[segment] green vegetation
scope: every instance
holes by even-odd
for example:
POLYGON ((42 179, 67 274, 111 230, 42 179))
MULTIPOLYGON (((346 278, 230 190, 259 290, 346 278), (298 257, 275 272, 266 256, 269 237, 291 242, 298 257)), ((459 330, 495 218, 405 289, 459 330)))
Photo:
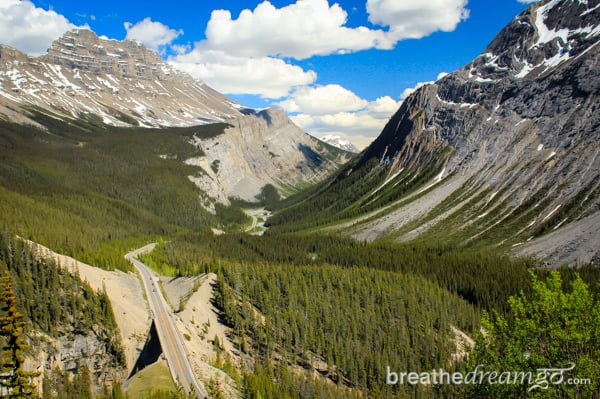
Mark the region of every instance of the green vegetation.
POLYGON ((448 154, 443 152, 437 160, 422 170, 406 168, 391 180, 386 181, 390 172, 389 166, 381 163, 375 158, 368 160, 360 168, 355 169, 357 160, 347 165, 333 178, 280 202, 274 209, 280 209, 269 220, 268 225, 275 231, 279 233, 299 231, 310 231, 316 228, 352 220, 357 217, 382 208, 393 205, 431 180, 441 171, 448 154))
POLYGON ((13 240, 5 236, 0 236, 0 269, 8 270, 17 287, 17 295, 19 306, 30 327, 54 337, 96 329, 96 336, 104 338, 105 352, 113 357, 116 369, 124 365, 124 354, 120 343, 118 331, 109 299, 105 292, 96 292, 86 283, 82 282, 77 273, 48 260, 42 259, 35 255, 35 248, 30 248, 20 240, 13 240))
POLYGON ((439 367, 448 363, 451 357, 450 324, 470 333, 478 324, 477 312, 463 300, 421 277, 360 268, 321 267, 280 265, 249 264, 237 267, 233 265, 224 268, 218 289, 217 305, 222 309, 224 318, 233 328, 238 339, 252 338, 249 344, 238 343, 241 348, 266 360, 283 357, 282 363, 298 364, 308 371, 315 370, 338 384, 360 389, 375 397, 380 390, 385 391, 385 364, 421 371, 439 367), (254 317, 250 303, 265 317, 265 323, 254 317), (315 293, 328 293, 324 298, 315 297, 315 293), (236 305, 240 298, 243 305, 236 305))
POLYGON ((466 365, 466 371, 474 370, 480 364, 485 365, 486 370, 525 372, 533 371, 533 384, 481 384, 465 386, 465 393, 470 397, 512 397, 551 398, 596 397, 600 391, 600 302, 595 299, 582 279, 576 276, 568 290, 564 290, 561 275, 557 272, 552 272, 546 281, 539 280, 532 274, 533 293, 528 296, 522 293, 508 299, 510 311, 506 317, 496 314, 481 320, 486 333, 478 335, 477 344, 466 365), (565 368, 563 384, 556 384, 557 378, 546 377, 547 385, 531 389, 535 384, 539 383, 537 370, 565 368), (568 379, 585 379, 588 383, 579 385, 569 384, 568 379))
POLYGON ((244 398, 251 399, 264 399, 268 398, 287 399, 300 399, 304 398, 325 399, 335 399, 339 398, 350 399, 359 399, 363 397, 357 392, 347 388, 338 386, 331 384, 324 384, 322 380, 316 377, 300 378, 283 365, 275 366, 268 362, 256 364, 253 373, 246 373, 244 376, 244 398))
MULTIPOLYGON (((535 269, 536 263, 526 259, 514 259, 495 251, 471 251, 446 245, 403 244, 379 242, 367 244, 341 237, 298 234, 271 234, 261 237, 233 234, 217 237, 209 233, 189 233, 160 244, 148 257, 154 261, 175 267, 181 275, 191 275, 214 270, 219 274, 216 301, 225 322, 233 328, 235 342, 240 350, 256 359, 254 372, 244 375, 244 390, 252 397, 330 398, 351 396, 353 392, 368 393, 369 397, 430 397, 431 390, 422 386, 389 387, 384 384, 385 367, 392 364, 399 370, 426 371, 436 368, 452 369, 453 337, 449 328, 454 326, 473 336, 479 328, 479 309, 485 309, 494 314, 504 315, 510 311, 509 297, 522 292, 527 296, 534 290, 529 277, 532 269, 543 280, 551 275, 544 269, 535 269), (291 372, 281 364, 295 365, 307 375, 291 372), (317 373, 321 378, 308 377, 317 373), (325 380, 333 382, 329 387, 325 380)), ((588 266, 580 269, 586 281, 596 284, 600 273, 597 268, 588 266)), ((560 270, 566 282, 578 279, 571 267, 560 270)))
MULTIPOLYGON (((95 292, 77 276, 51 262, 40 259, 33 254, 36 252, 19 240, 9 240, 4 233, 0 238, 0 272, 4 274, 0 281, 0 297, 3 305, 0 311, 0 339, 3 349, 3 356, 10 353, 11 360, 7 357, 2 359, 2 376, 6 376, 6 370, 16 370, 15 374, 10 374, 10 381, 0 381, 0 392, 6 387, 10 392, 7 397, 24 398, 37 398, 36 390, 31 384, 31 377, 38 375, 23 369, 22 365, 26 351, 30 351, 39 344, 39 337, 29 338, 30 348, 25 343, 23 332, 28 334, 33 330, 40 331, 53 337, 58 337, 74 334, 86 334, 94 330, 96 337, 103 340, 104 352, 113 359, 111 365, 116 371, 124 367, 125 358, 111 306, 107 296, 102 292, 95 292), (5 332, 9 339, 3 340, 5 332)), ((79 399, 92 398, 90 370, 84 365, 74 374, 59 369, 47 370, 42 379, 42 399, 79 399)), ((102 396, 97 399, 108 399, 114 396, 102 396)))
POLYGON ((229 230, 234 231, 238 230, 238 231, 250 222, 250 217, 244 213, 241 209, 231 206, 225 206, 221 204, 217 203, 215 206, 216 214, 219 220, 220 220, 219 227, 229 230))
POLYGON ((92 392, 91 375, 89 368, 85 365, 74 376, 57 368, 46 371, 43 378, 41 399, 93 399, 94 397, 92 392))
POLYGON ((161 391, 164 396, 167 392, 172 393, 177 392, 176 386, 173 381, 167 365, 164 361, 159 361, 147 367, 143 370, 137 373, 135 376, 129 383, 126 390, 128 399, 144 399, 149 397, 153 393, 157 396, 161 391))
POLYGON ((33 110, 34 117, 48 129, 46 130, 0 121, 0 223, 11 231, 45 245, 59 252, 107 269, 131 269, 122 256, 130 249, 156 239, 158 235, 166 235, 183 230, 198 230, 210 225, 218 224, 222 215, 224 227, 242 223, 242 212, 221 208, 216 218, 202 207, 199 198, 202 194, 187 176, 200 174, 202 169, 182 163, 186 159, 203 154, 201 150, 188 142, 193 137, 215 137, 228 125, 220 124, 186 128, 153 129, 133 128, 108 128, 104 125, 90 124, 86 118, 67 122, 33 110))
MULTIPOLYGON (((231 338, 247 363, 237 370, 215 337, 216 365, 232 377, 244 398, 428 398, 435 394, 451 397, 520 397, 527 392, 483 387, 444 390, 422 385, 385 385, 386 368, 418 372, 435 369, 470 370, 480 362, 489 367, 558 367, 576 361, 578 376, 598 380, 600 314, 598 300, 600 269, 589 266, 550 273, 530 259, 515 259, 488 245, 527 225, 532 217, 532 205, 542 202, 547 187, 515 209, 510 209, 496 196, 470 182, 418 221, 429 221, 464 202, 464 206, 447 220, 447 225, 430 229, 425 240, 403 244, 384 241, 369 243, 313 232, 383 209, 385 213, 424 194, 417 192, 439 173, 450 151, 440 147, 426 168, 406 168, 390 177, 390 166, 374 158, 355 159, 329 180, 281 201, 278 189, 285 194, 300 188, 266 185, 256 199, 263 206, 276 211, 264 238, 237 233, 249 220, 238 207, 215 206, 216 216, 201 207, 202 192, 187 178, 205 172, 182 161, 203 154, 201 147, 190 144, 190 138, 221 135, 226 124, 177 129, 108 128, 93 114, 66 121, 32 109, 32 114, 47 130, 0 121, 0 270, 17 284, 13 295, 2 296, 8 305, 0 311, 0 332, 40 331, 56 338, 93 331, 102 341, 115 369, 124 366, 124 356, 107 293, 93 291, 74 271, 40 258, 18 236, 44 244, 52 249, 106 269, 132 270, 122 256, 132 248, 158 240, 158 248, 140 259, 165 276, 191 276, 212 271, 218 273, 215 302, 223 321, 233 329, 231 338), (465 364, 456 355, 454 327, 469 335, 478 335, 482 316, 487 335, 478 336, 478 344, 465 364), (454 229, 487 210, 476 226, 454 229), (510 223, 494 225, 499 216, 510 212, 510 223), (208 227, 218 227, 231 232, 217 237, 208 227)), ((145 370, 129 384, 126 396, 117 382, 95 399, 180 399, 186 396, 173 382, 159 363, 145 370)), ((90 369, 83 368, 74 375, 63 370, 48 370, 44 375, 42 398, 92 398, 90 369)), ((597 196, 597 189, 590 185, 536 230, 540 235, 566 220, 578 217, 582 201, 597 196)), ((588 387, 563 387, 550 393, 556 397, 591 396, 599 389, 596 382, 588 387)), ((206 382, 212 397, 224 396, 217 381, 206 382)), ((0 379, 20 367, 13 362, 4 361, 0 379)), ((308 162, 324 162, 318 154, 306 151, 308 162)), ((25 342, 1 339, 4 349, 25 342)), ((186 308, 183 299, 177 309, 186 308)))
POLYGON ((4 269, 4 273, 0 278, 0 391, 3 397, 14 398, 34 398, 35 388, 31 381, 35 373, 24 370, 25 354, 27 347, 24 336, 24 328, 25 324, 23 316, 17 308, 17 298, 14 289, 14 284, 8 272, 4 269))
POLYGON ((268 234, 263 237, 234 234, 215 236, 209 232, 178 235, 172 240, 159 245, 158 249, 144 259, 164 270, 168 268, 162 265, 176 266, 177 270, 172 275, 193 275, 211 270, 221 260, 245 264, 287 264, 301 266, 309 264, 317 268, 326 265, 335 265, 343 267, 357 267, 401 273, 409 275, 420 275, 454 293, 483 309, 504 309, 508 296, 523 290, 529 290, 527 269, 536 265, 533 261, 526 259, 513 259, 499 252, 490 251, 470 251, 446 245, 404 244, 383 242, 365 243, 333 235, 279 234, 268 234))

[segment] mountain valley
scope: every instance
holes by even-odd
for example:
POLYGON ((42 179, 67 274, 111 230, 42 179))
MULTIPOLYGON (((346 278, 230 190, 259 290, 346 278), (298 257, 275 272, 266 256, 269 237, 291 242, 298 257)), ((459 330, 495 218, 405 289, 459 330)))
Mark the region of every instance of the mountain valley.
MULTIPOLYGON (((580 2, 549 3, 543 6, 530 8, 513 20, 473 62, 431 84, 425 85, 408 98, 370 147, 315 199, 322 202, 331 190, 333 201, 341 190, 350 190, 355 197, 342 208, 327 208, 328 216, 320 218, 319 223, 330 221, 327 229, 340 230, 359 239, 373 240, 385 237, 403 241, 418 239, 471 243, 476 242, 515 248, 521 253, 536 254, 528 248, 540 248, 538 237, 555 230, 560 243, 544 250, 555 267, 567 260, 588 262, 597 256, 600 247, 598 226, 586 230, 585 238, 567 233, 560 236, 561 228, 572 222, 596 217, 598 211, 599 175, 598 138, 600 122, 597 115, 598 99, 598 40, 600 29, 596 10, 587 13, 589 5, 580 2), (358 192, 352 178, 353 173, 372 181, 358 192), (581 249, 579 258, 573 256, 573 246, 581 249), (566 13, 573 18, 562 21, 558 16, 566 13)), ((288 212, 301 220, 304 212, 297 209, 288 212)))
POLYGON ((5 45, 0 46, 0 356, 0 396, 31 390, 26 398, 59 399, 323 398, 540 397, 598 397, 600 378, 600 164, 599 68, 600 4, 597 0, 544 0, 531 5, 513 19, 475 59, 463 67, 415 90, 392 116, 378 137, 361 152, 334 134, 318 140, 296 126, 280 108, 249 109, 177 69, 139 42, 109 40, 84 29, 71 30, 54 42, 45 55, 33 58, 5 45), (526 384, 390 384, 390 372, 428 372, 527 371, 570 366, 569 376, 589 384, 552 384, 544 391, 526 384), (174 370, 180 366, 188 373, 183 385, 174 370), (185 355, 173 355, 168 348, 180 345, 185 355))

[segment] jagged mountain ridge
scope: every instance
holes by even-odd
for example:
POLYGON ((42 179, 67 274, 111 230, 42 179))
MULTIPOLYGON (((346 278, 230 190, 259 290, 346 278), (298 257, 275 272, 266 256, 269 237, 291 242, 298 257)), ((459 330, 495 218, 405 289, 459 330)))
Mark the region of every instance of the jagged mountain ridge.
POLYGON ((333 186, 342 185, 355 174, 371 180, 354 204, 339 214, 343 219, 361 209, 365 215, 340 224, 337 228, 361 239, 372 240, 383 237, 399 240, 423 239, 465 243, 481 241, 491 245, 502 245, 520 249, 529 254, 541 254, 553 264, 563 261, 592 260, 600 247, 598 227, 587 229, 586 234, 575 236, 563 227, 598 217, 600 204, 600 161, 598 145, 600 138, 600 116, 598 109, 600 78, 598 68, 600 29, 600 1, 553 0, 539 2, 529 7, 504 28, 481 54, 463 68, 419 89, 406 99, 379 136, 363 153, 359 161, 337 179, 333 186), (531 245, 544 239, 549 232, 560 237, 545 245, 552 250, 527 251, 531 245))
POLYGON ((118 41, 99 38, 94 32, 87 30, 72 30, 54 42, 45 55, 33 58, 7 46, 0 46, 0 102, 35 105, 67 117, 77 118, 84 114, 98 115, 105 124, 120 126, 136 124, 152 127, 165 126, 187 126, 227 120, 240 115, 241 106, 203 83, 165 63, 157 54, 136 41, 118 41))
POLYGON ((217 141, 209 140, 205 145, 200 138, 193 143, 205 149, 212 148, 205 159, 189 160, 193 164, 203 165, 204 175, 190 178, 206 193, 202 201, 207 209, 214 210, 214 202, 229 204, 229 197, 238 197, 252 202, 266 184, 274 184, 283 195, 289 195, 307 183, 315 183, 334 170, 347 159, 347 154, 325 145, 300 130, 281 111, 270 109, 258 113, 237 103, 187 74, 177 70, 162 60, 158 54, 136 41, 119 41, 100 38, 93 31, 74 29, 54 42, 46 54, 35 59, 7 46, 0 46, 0 116, 19 123, 38 124, 27 112, 33 107, 58 118, 83 119, 91 123, 113 126, 170 127, 183 127, 222 122, 232 125, 217 141), (263 115, 267 123, 257 123, 257 115, 263 115))

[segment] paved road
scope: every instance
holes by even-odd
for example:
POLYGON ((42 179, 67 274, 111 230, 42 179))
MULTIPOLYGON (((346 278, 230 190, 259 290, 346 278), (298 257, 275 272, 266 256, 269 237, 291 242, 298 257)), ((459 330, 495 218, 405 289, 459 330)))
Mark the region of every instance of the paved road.
POLYGON ((251 217, 252 221, 251 225, 246 228, 245 231, 245 232, 249 232, 256 228, 258 220, 257 216, 252 214, 247 214, 251 217))
POLYGON ((163 352, 166 358, 174 381, 178 381, 189 394, 193 390, 200 399, 209 398, 202 385, 196 378, 186 352, 181 335, 176 327, 171 313, 158 285, 158 279, 152 271, 143 263, 136 258, 140 254, 152 250, 156 244, 151 244, 133 251, 124 256, 125 258, 133 264, 140 273, 144 286, 163 352))

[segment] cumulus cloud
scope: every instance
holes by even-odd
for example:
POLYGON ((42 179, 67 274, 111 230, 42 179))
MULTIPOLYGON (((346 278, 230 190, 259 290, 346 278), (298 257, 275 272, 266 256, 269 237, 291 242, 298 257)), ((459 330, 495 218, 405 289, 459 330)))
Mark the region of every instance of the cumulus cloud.
MULTIPOLYGON (((399 40, 424 36, 437 30, 450 31, 462 20, 468 17, 467 0, 402 0, 367 0, 367 9, 370 21, 382 29, 363 26, 347 27, 348 13, 337 3, 330 5, 328 0, 298 0, 294 3, 278 8, 269 1, 265 0, 253 9, 244 9, 235 19, 229 10, 214 10, 205 30, 206 39, 195 43, 193 49, 186 52, 184 48, 178 47, 175 54, 170 60, 174 65, 190 73, 219 90, 229 94, 257 94, 265 98, 279 98, 288 94, 294 87, 308 84, 316 81, 316 74, 293 65, 291 59, 304 59, 317 55, 341 54, 370 49, 392 49, 399 40), (265 68, 263 73, 256 68, 265 68)), ((308 96, 316 94, 315 88, 297 94, 285 107, 290 109, 308 106, 299 102, 310 100, 308 96)), ((321 89, 321 94, 331 94, 332 88, 321 89)))
POLYGON ((196 51, 174 57, 170 62, 173 66, 190 74, 196 78, 206 82, 212 87, 221 92, 231 94, 252 94, 267 98, 280 98, 288 95, 292 87, 310 84, 316 80, 317 76, 314 71, 304 71, 301 67, 287 63, 281 59, 269 57, 251 58, 234 56, 221 51, 196 51))
POLYGON ((389 40, 394 41, 410 38, 421 38, 439 30, 449 32, 454 30, 459 22, 468 18, 469 12, 466 8, 468 0, 430 0, 426 1, 418 0, 367 0, 367 11, 369 15, 369 21, 375 24, 383 26, 389 26, 389 40))
POLYGON ((278 9, 268 1, 261 2, 254 10, 244 9, 236 20, 228 10, 213 10, 206 29, 206 40, 203 45, 210 48, 223 50, 232 54, 257 57, 268 56, 281 56, 302 59, 317 55, 351 52, 371 48, 390 48, 394 45, 388 41, 386 34, 383 30, 374 30, 366 27, 350 28, 345 26, 348 14, 337 2, 330 6, 327 0, 298 0, 297 2, 278 9))
POLYGON ((46 10, 37 7, 28 0, 2 0, 0 3, 0 37, 3 43, 11 46, 23 52, 33 56, 37 56, 45 53, 52 43, 52 42, 60 37, 67 31, 78 27, 71 23, 63 16, 51 10, 46 10))
POLYGON ((397 111, 401 103, 388 96, 381 97, 373 101, 364 100, 351 91, 338 85, 327 85, 314 87, 301 87, 294 91, 289 98, 276 104, 283 107, 287 112, 292 113, 290 117, 297 125, 315 137, 322 137, 326 135, 336 135, 348 140, 359 148, 365 147, 379 134, 393 113, 397 111))
POLYGON ((294 91, 290 97, 277 104, 289 112, 299 112, 308 113, 314 115, 322 115, 345 111, 353 111, 365 108, 369 102, 362 99, 352 92, 335 83, 330 85, 311 87, 306 86, 301 87, 294 91))
POLYGON ((337 2, 330 6, 328 0, 298 0, 294 3, 277 9, 270 1, 263 1, 254 10, 246 9, 242 11, 237 19, 233 19, 229 10, 214 10, 206 29, 206 40, 201 44, 207 48, 218 49, 242 56, 280 56, 302 59, 317 55, 352 52, 368 49, 391 49, 400 40, 410 38, 420 38, 438 30, 452 31, 460 21, 468 18, 467 0, 433 0, 429 1, 413 0, 367 0, 367 9, 370 22, 388 29, 373 29, 363 26, 353 28, 346 26, 348 14, 337 2))
MULTIPOLYGON (((293 114, 289 117, 304 130, 316 137, 322 137, 326 135, 336 135, 348 140, 361 149, 367 145, 380 134, 385 125, 393 114, 398 111, 404 99, 421 87, 435 82, 429 81, 427 82, 418 82, 414 86, 403 90, 398 101, 388 96, 384 96, 372 101, 367 101, 361 98, 351 91, 338 85, 331 85, 311 87, 301 87, 297 89, 286 99, 277 103, 287 112, 293 114)), ((436 76, 436 81, 448 75, 445 71, 436 76)))
POLYGON ((172 29, 162 23, 153 21, 148 17, 134 24, 125 21, 124 26, 127 32, 126 39, 134 40, 138 40, 148 47, 158 51, 163 50, 166 46, 170 44, 178 37, 183 34, 183 30, 178 30, 172 29))
POLYGON ((396 112, 401 105, 402 101, 397 101, 388 96, 384 96, 376 99, 368 104, 367 109, 368 113, 375 118, 380 119, 387 119, 396 112))

